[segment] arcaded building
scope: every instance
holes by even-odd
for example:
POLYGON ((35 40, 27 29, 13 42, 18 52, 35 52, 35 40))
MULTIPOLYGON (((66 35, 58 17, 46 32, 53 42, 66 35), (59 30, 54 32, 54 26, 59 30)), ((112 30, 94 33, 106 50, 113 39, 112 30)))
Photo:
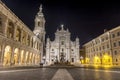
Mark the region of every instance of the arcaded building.
POLYGON ((119 51, 120 47, 120 26, 117 27, 112 29, 113 30, 106 31, 101 35, 85 44, 83 46, 85 50, 86 58, 86 64, 90 64, 94 65, 92 64, 99 65, 120 65, 120 49, 119 51))
POLYGON ((34 32, 29 29, 13 12, 1 1, 0 2, 0 66, 18 66, 25 65, 23 66, 32 65, 38 65, 40 63, 42 51, 42 47, 44 39, 44 37, 45 33, 43 28, 44 28, 45 21, 44 18, 42 11, 42 7, 40 7, 39 11, 36 16, 35 19, 35 25, 34 32))
POLYGON ((74 63, 79 61, 79 51, 80 53, 79 49, 79 45, 80 47, 79 42, 79 38, 76 38, 75 41, 71 41, 70 36, 71 38, 71 34, 68 29, 66 31, 63 26, 64 25, 61 25, 61 29, 59 30, 58 28, 57 31, 55 33, 55 40, 53 41, 51 41, 49 37, 47 38, 46 47, 46 63, 49 64, 54 64, 56 62, 64 63, 67 62, 74 63))

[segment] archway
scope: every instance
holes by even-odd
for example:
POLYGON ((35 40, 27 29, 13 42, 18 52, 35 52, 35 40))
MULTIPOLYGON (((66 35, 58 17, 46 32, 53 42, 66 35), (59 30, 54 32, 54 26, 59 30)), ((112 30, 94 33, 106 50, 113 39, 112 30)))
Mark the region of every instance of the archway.
POLYGON ((11 59, 12 49, 9 45, 5 47, 4 57, 3 64, 4 66, 9 65, 10 65, 11 61, 11 59))
POLYGON ((19 63, 19 56, 18 58, 19 54, 19 49, 17 47, 14 51, 14 63, 15 65, 19 63))

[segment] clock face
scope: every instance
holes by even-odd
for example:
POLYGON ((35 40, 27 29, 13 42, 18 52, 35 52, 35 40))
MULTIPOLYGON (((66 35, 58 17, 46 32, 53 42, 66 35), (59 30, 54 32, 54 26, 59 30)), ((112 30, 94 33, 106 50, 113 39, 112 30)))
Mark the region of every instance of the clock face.
POLYGON ((39 37, 40 33, 36 33, 36 35, 39 39, 40 37, 40 35, 39 37))
POLYGON ((36 36, 40 35, 38 34, 40 33, 36 33, 36 36))

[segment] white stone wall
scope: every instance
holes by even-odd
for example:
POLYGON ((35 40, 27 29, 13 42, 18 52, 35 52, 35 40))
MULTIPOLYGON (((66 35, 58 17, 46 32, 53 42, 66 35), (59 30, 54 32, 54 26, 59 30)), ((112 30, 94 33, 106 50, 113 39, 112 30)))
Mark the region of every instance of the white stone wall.
POLYGON ((58 28, 55 34, 55 40, 54 41, 50 41, 49 37, 47 40, 46 47, 46 60, 47 62, 51 64, 55 62, 56 57, 57 55, 58 62, 61 62, 61 55, 63 52, 64 58, 65 59, 64 62, 68 62, 67 61, 75 63, 75 62, 79 61, 79 51, 80 53, 79 48, 79 38, 78 41, 74 41, 74 42, 70 40, 70 33, 67 28, 67 30, 64 29, 64 27, 61 27, 60 31, 58 28), (73 57, 74 60, 72 60, 73 57), (49 62, 48 61, 49 59, 49 62))
POLYGON ((0 32, 0 49, 1 47, 0 52, 0 66, 9 66, 13 65, 12 66, 31 65, 39 65, 40 61, 40 51, 41 53, 40 46, 41 42, 39 38, 37 38, 31 30, 16 16, 5 4, 0 1, 0 15, 2 26, 0 26, 0 29, 2 29, 0 32), (19 29, 20 32, 19 33, 21 35, 16 35, 18 34, 17 30, 19 29), (19 40, 18 38, 19 36, 19 40))

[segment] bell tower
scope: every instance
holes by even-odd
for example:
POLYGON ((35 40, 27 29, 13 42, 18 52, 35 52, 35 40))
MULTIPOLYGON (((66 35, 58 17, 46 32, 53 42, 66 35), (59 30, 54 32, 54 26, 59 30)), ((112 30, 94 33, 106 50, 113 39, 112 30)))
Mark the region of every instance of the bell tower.
POLYGON ((42 5, 40 5, 39 11, 36 16, 35 19, 35 27, 33 33, 34 31, 34 35, 35 33, 39 39, 40 38, 41 39, 44 35, 45 37, 45 20, 42 10, 42 5))
POLYGON ((41 54, 40 52, 41 56, 41 61, 42 59, 44 50, 44 46, 45 42, 44 43, 45 39, 45 33, 46 35, 45 28, 45 20, 42 10, 42 5, 40 5, 39 10, 35 17, 35 21, 34 19, 35 22, 35 26, 33 32, 40 40, 41 44, 40 45, 41 54))

